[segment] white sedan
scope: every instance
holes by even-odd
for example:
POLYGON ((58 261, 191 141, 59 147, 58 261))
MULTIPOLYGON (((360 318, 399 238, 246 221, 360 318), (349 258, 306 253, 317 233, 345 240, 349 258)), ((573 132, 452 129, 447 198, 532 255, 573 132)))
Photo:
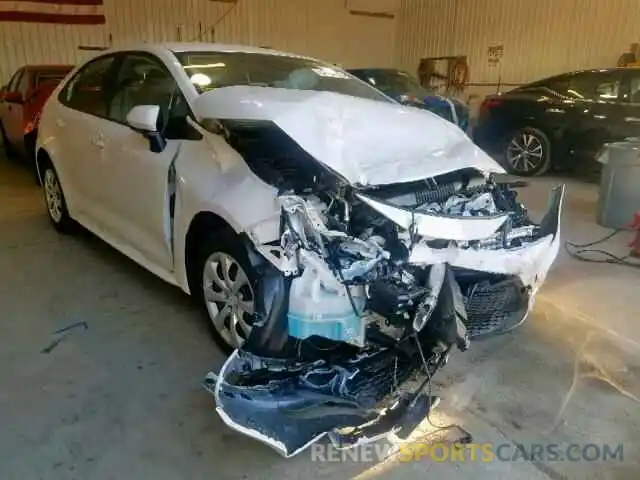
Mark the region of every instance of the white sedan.
POLYGON ((71 232, 78 223, 159 277, 197 298, 210 321, 216 342, 230 355, 221 371, 209 374, 204 385, 215 395, 218 413, 230 427, 268 444, 290 457, 326 433, 343 448, 391 432, 409 433, 437 402, 422 390, 402 391, 406 380, 416 371, 426 371, 428 380, 445 363, 453 346, 463 351, 474 337, 508 330, 522 323, 559 250, 559 219, 565 187, 554 189, 547 215, 537 224, 530 219, 510 184, 500 183, 494 176, 504 171, 457 127, 431 113, 401 105, 341 69, 315 59, 258 48, 203 44, 143 45, 103 52, 76 68, 51 96, 42 114, 37 145, 37 165, 52 226, 61 232, 71 232))

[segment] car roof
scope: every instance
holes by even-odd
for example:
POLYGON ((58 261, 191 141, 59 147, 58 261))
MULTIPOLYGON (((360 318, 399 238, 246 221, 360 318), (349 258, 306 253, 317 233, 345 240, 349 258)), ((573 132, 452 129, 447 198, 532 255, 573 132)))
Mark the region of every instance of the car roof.
POLYGON ((381 72, 379 73, 388 72, 402 72, 407 73, 402 70, 395 68, 384 68, 375 67, 371 68, 362 68, 348 69, 349 72, 381 72))
POLYGON ((565 74, 595 73, 610 73, 618 71, 633 70, 633 69, 640 70, 640 67, 636 66, 629 66, 625 67, 615 67, 595 69, 585 69, 568 72, 565 74))
POLYGON ((300 58, 316 60, 314 58, 293 53, 279 51, 268 48, 231 44, 213 43, 186 42, 170 42, 166 43, 136 43, 108 49, 102 52, 102 54, 134 50, 141 51, 145 51, 156 54, 170 52, 174 53, 191 52, 247 53, 300 58))
POLYGON ((24 65, 23 69, 24 68, 29 71, 44 71, 65 70, 70 70, 75 67, 73 65, 55 64, 30 64, 28 65, 24 65))
POLYGON ((636 70, 640 70, 640 66, 629 66, 627 67, 613 67, 596 69, 596 68, 576 70, 557 74, 540 79, 521 85, 519 88, 535 85, 549 81, 560 77, 576 75, 581 74, 597 73, 606 74, 615 72, 619 71, 636 70))

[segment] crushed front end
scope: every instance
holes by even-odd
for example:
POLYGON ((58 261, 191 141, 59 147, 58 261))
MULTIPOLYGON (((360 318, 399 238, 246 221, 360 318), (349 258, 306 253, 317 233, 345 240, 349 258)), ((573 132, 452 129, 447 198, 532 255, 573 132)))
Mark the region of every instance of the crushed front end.
POLYGON ((532 307, 534 297, 559 251, 559 221, 565 187, 557 187, 551 194, 548 212, 540 223, 533 223, 510 185, 498 183, 491 177, 460 171, 422 181, 363 188, 344 185, 316 185, 306 188, 282 189, 278 197, 281 208, 281 236, 279 242, 252 246, 261 277, 257 286, 255 324, 244 346, 229 357, 220 371, 208 375, 203 385, 214 394, 218 413, 229 427, 267 444, 288 458, 327 434, 336 446, 346 448, 393 433, 405 439, 426 416, 439 399, 431 394, 430 381, 454 349, 465 351, 474 337, 506 331, 520 324, 532 307), (407 381, 417 375, 424 379, 416 383, 407 381))

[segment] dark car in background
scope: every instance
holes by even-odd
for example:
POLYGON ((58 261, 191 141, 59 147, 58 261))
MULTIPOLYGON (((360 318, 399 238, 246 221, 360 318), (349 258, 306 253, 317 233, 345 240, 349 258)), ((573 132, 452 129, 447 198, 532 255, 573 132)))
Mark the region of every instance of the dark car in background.
POLYGON ((458 125, 464 132, 469 132, 469 110, 468 106, 456 99, 437 95, 421 85, 418 80, 408 73, 401 70, 385 68, 348 69, 351 74, 373 86, 395 100, 401 103, 428 110, 458 125))
POLYGON ((590 176, 600 171, 600 164, 595 160, 604 143, 640 136, 640 68, 614 68, 612 69, 588 70, 562 74, 524 85, 508 92, 487 97, 481 106, 478 121, 473 134, 475 142, 489 153, 500 155, 506 168, 516 175, 533 176, 542 174, 551 169, 557 170, 574 171, 590 176))
POLYGON ((16 71, 8 82, 0 91, 0 132, 4 149, 9 156, 22 157, 34 162, 35 141, 37 137, 37 129, 41 111, 46 101, 59 83, 72 69, 72 65, 26 65, 16 71))

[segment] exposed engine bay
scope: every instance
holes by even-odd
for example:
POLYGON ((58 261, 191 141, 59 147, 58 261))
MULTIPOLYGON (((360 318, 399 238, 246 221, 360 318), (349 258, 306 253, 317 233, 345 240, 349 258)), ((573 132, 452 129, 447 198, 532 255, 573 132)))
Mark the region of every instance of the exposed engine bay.
POLYGON ((564 190, 563 186, 552 193, 549 211, 540 224, 534 223, 518 200, 513 184, 500 183, 471 169, 416 182, 359 188, 324 180, 322 171, 309 177, 294 174, 280 163, 277 168, 253 164, 244 152, 250 168, 262 168, 257 174, 279 188, 278 200, 281 208, 281 236, 278 244, 255 245, 256 263, 261 265, 261 279, 257 286, 256 313, 252 332, 243 347, 232 354, 218 374, 210 373, 204 386, 215 395, 218 413, 229 426, 271 446, 289 458, 326 434, 338 448, 346 448, 393 433, 405 439, 440 400, 431 394, 431 379, 453 350, 465 351, 473 338, 514 328, 526 318, 536 290, 558 251, 549 246, 558 241, 558 221, 564 190), (479 229, 442 231, 427 237, 419 221, 444 220, 493 222, 491 235, 485 235, 486 225, 479 229), (521 262, 475 265, 476 255, 522 258, 521 262), (422 373, 425 381, 408 391, 407 379, 422 373))
POLYGON ((393 433, 405 439, 428 415, 439 399, 431 393, 431 379, 454 351, 465 351, 477 337, 510 330, 522 323, 532 308, 534 297, 558 254, 564 185, 551 191, 548 211, 538 224, 517 199, 516 184, 500 183, 494 175, 506 172, 457 127, 426 111, 330 92, 233 85, 201 95, 194 108, 198 118, 211 118, 227 144, 242 160, 242 167, 270 189, 269 200, 276 199, 276 222, 270 222, 268 232, 246 229, 252 266, 259 272, 255 291, 254 326, 242 347, 234 351, 219 372, 209 373, 203 385, 215 396, 218 413, 229 427, 269 445, 287 457, 294 455, 326 434, 337 447, 346 448, 393 433), (418 385, 407 380, 419 375, 418 385))

